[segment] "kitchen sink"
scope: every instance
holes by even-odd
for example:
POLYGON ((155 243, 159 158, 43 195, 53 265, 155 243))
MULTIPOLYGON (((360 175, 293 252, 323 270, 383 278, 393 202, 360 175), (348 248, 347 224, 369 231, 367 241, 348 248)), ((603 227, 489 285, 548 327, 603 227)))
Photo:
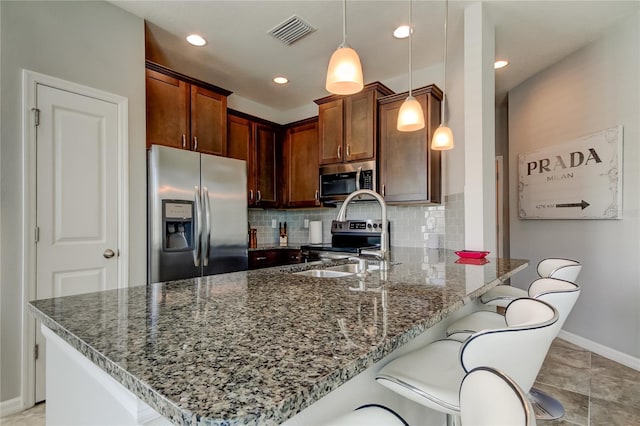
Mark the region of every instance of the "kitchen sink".
MULTIPOLYGON (((336 278, 348 276, 358 273, 358 269, 359 265, 356 263, 348 263, 344 264, 330 267, 326 267, 323 269, 314 269, 298 272, 292 273, 295 275, 299 275, 315 277, 328 278, 336 278)), ((378 265, 369 265, 366 271, 371 271, 380 269, 378 265)))
POLYGON ((299 275, 315 277, 328 278, 337 278, 346 276, 353 275, 354 272, 348 272, 336 270, 322 269, 314 269, 298 272, 292 273, 295 275, 299 275))
MULTIPOLYGON (((356 263, 349 263, 341 265, 326 268, 326 270, 333 271, 348 272, 352 274, 355 273, 359 272, 358 269, 359 265, 356 263)), ((376 265, 368 265, 367 270, 368 271, 378 270, 380 266, 376 265)))

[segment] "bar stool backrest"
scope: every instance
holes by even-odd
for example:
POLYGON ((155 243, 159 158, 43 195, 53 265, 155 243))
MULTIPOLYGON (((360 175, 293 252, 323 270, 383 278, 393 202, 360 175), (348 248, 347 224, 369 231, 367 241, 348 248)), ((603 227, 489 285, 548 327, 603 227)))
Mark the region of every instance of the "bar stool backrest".
POLYGON ((558 323, 558 330, 560 330, 574 306, 581 292, 581 288, 573 282, 565 281, 560 279, 550 278, 540 278, 532 282, 528 290, 529 297, 535 298, 544 301, 548 303, 557 309, 559 317, 558 323))
POLYGON ((576 282, 578 276, 583 266, 577 261, 569 259, 557 258, 548 258, 539 262, 537 266, 537 272, 540 277, 548 277, 561 279, 572 282, 576 282))
POLYGON ((540 300, 529 298, 521 298, 513 301, 508 305, 505 314, 508 326, 504 328, 480 331, 475 333, 464 342, 460 350, 460 360, 465 372, 469 372, 475 368, 484 366, 493 368, 502 372, 510 377, 527 393, 533 385, 552 342, 558 332, 558 312, 553 306, 540 300))

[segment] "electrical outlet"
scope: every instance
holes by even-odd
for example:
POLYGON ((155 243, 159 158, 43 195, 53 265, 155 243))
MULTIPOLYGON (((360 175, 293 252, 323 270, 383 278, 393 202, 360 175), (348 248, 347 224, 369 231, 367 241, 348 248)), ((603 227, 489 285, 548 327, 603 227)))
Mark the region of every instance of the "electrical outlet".
POLYGON ((304 219, 304 228, 309 228, 309 221, 308 219, 304 219))
POLYGON ((274 230, 277 226, 277 223, 276 219, 272 219, 272 225, 271 225, 274 230))

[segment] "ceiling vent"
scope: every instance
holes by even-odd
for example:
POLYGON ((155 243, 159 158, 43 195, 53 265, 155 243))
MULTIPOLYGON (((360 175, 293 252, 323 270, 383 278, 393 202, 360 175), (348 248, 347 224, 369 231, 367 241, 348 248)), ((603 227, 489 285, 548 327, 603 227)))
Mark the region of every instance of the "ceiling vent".
POLYGON ((316 30, 315 29, 299 17, 294 15, 275 27, 268 31, 268 34, 279 40, 285 44, 290 45, 316 30))

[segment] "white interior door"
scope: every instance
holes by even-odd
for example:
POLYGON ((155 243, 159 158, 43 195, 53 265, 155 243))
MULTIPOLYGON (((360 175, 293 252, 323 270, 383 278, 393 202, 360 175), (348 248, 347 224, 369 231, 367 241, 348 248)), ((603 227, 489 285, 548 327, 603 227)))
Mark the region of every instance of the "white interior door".
MULTIPOLYGON (((39 124, 36 129, 37 160, 36 197, 36 218, 39 236, 36 246, 36 299, 57 297, 109 289, 118 288, 118 126, 117 104, 39 84, 36 90, 37 108, 39 112, 39 124)), ((45 361, 44 340, 36 323, 36 342, 39 346, 39 356, 36 362, 36 401, 45 400, 45 361)))

